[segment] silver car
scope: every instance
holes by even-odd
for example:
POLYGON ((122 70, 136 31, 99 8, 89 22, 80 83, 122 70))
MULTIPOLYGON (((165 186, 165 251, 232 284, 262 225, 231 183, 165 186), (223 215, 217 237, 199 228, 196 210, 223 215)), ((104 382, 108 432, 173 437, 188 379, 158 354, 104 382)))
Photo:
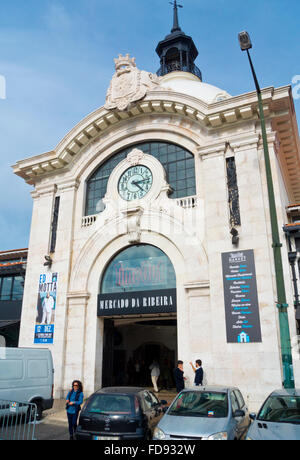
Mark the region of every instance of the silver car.
POLYGON ((249 413, 242 395, 238 388, 232 387, 206 386, 204 387, 194 387, 190 389, 186 389, 179 393, 155 429, 153 436, 153 440, 181 440, 185 439, 194 440, 229 440, 242 439, 246 433, 250 423, 249 413))
POLYGON ((257 416, 254 414, 250 414, 251 419, 254 420, 249 428, 246 439, 249 440, 300 440, 300 390, 276 390, 270 394, 262 406, 257 416))

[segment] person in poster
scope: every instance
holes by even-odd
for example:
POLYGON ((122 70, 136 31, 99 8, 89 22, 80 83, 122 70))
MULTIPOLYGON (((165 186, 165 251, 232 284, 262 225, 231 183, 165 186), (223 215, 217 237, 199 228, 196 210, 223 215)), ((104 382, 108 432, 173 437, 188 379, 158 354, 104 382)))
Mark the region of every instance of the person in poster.
POLYGON ((52 312, 54 310, 55 302, 53 297, 48 291, 42 303, 43 307, 43 311, 42 324, 51 324, 52 312))
POLYGON ((57 273, 49 273, 45 274, 41 274, 39 278, 39 285, 37 307, 37 312, 35 328, 34 343, 37 344, 53 344, 56 302, 57 286, 57 273))

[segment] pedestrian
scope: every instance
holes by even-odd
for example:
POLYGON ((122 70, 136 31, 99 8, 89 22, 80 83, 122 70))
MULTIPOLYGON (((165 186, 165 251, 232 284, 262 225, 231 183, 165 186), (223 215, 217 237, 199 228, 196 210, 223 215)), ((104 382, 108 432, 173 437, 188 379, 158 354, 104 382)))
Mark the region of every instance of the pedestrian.
POLYGON ((194 385, 197 386, 202 386, 203 382, 203 374, 202 361, 199 359, 198 358, 195 362, 195 367, 191 361, 190 364, 192 367, 195 373, 194 385))
POLYGON ((176 389, 177 393, 178 393, 184 389, 185 385, 184 379, 185 380, 186 380, 184 376, 183 365, 183 361, 179 360, 177 363, 177 367, 174 370, 174 374, 176 389))
POLYGON ((160 373, 160 370, 158 362, 154 359, 152 363, 149 367, 149 368, 151 371, 151 378, 154 389, 154 392, 159 392, 157 384, 160 373))
POLYGON ((66 399, 66 408, 69 428, 70 440, 73 440, 77 425, 78 416, 81 409, 81 405, 83 402, 84 397, 82 383, 78 380, 74 380, 72 384, 72 388, 69 392, 66 399))

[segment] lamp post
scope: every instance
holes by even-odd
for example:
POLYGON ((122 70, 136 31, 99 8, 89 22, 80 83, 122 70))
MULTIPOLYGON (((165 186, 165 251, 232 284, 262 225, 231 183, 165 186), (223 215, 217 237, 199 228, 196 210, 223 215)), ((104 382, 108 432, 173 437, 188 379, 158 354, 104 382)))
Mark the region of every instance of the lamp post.
POLYGON ((245 31, 239 34, 239 39, 241 50, 247 52, 248 57, 257 92, 263 144, 265 164, 267 182, 272 238, 272 243, 274 258, 275 271, 277 294, 277 300, 276 305, 278 309, 281 347, 281 353, 283 373, 283 384, 284 388, 294 388, 293 364, 292 360, 290 334, 287 311, 288 305, 286 301, 286 297, 284 281, 281 251, 282 244, 280 242, 277 217, 273 183, 265 121, 261 91, 254 68, 249 51, 252 47, 251 39, 248 33, 245 31))

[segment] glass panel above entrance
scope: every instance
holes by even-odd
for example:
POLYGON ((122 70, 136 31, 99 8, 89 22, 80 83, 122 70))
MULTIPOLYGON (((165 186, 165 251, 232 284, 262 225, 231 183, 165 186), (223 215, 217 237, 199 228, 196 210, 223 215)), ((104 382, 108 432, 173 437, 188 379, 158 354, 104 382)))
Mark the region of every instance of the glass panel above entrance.
POLYGON ((170 260, 165 253, 156 247, 149 245, 135 245, 127 248, 118 254, 111 262, 105 272, 101 286, 101 293, 111 293, 141 291, 145 291, 176 288, 176 280, 174 268, 170 260))
POLYGON ((109 264, 104 274, 101 284, 100 293, 98 296, 98 316, 135 315, 147 314, 176 313, 176 278, 174 269, 170 260, 166 254, 158 248, 151 245, 145 245, 141 244, 128 247, 116 255, 109 264))

